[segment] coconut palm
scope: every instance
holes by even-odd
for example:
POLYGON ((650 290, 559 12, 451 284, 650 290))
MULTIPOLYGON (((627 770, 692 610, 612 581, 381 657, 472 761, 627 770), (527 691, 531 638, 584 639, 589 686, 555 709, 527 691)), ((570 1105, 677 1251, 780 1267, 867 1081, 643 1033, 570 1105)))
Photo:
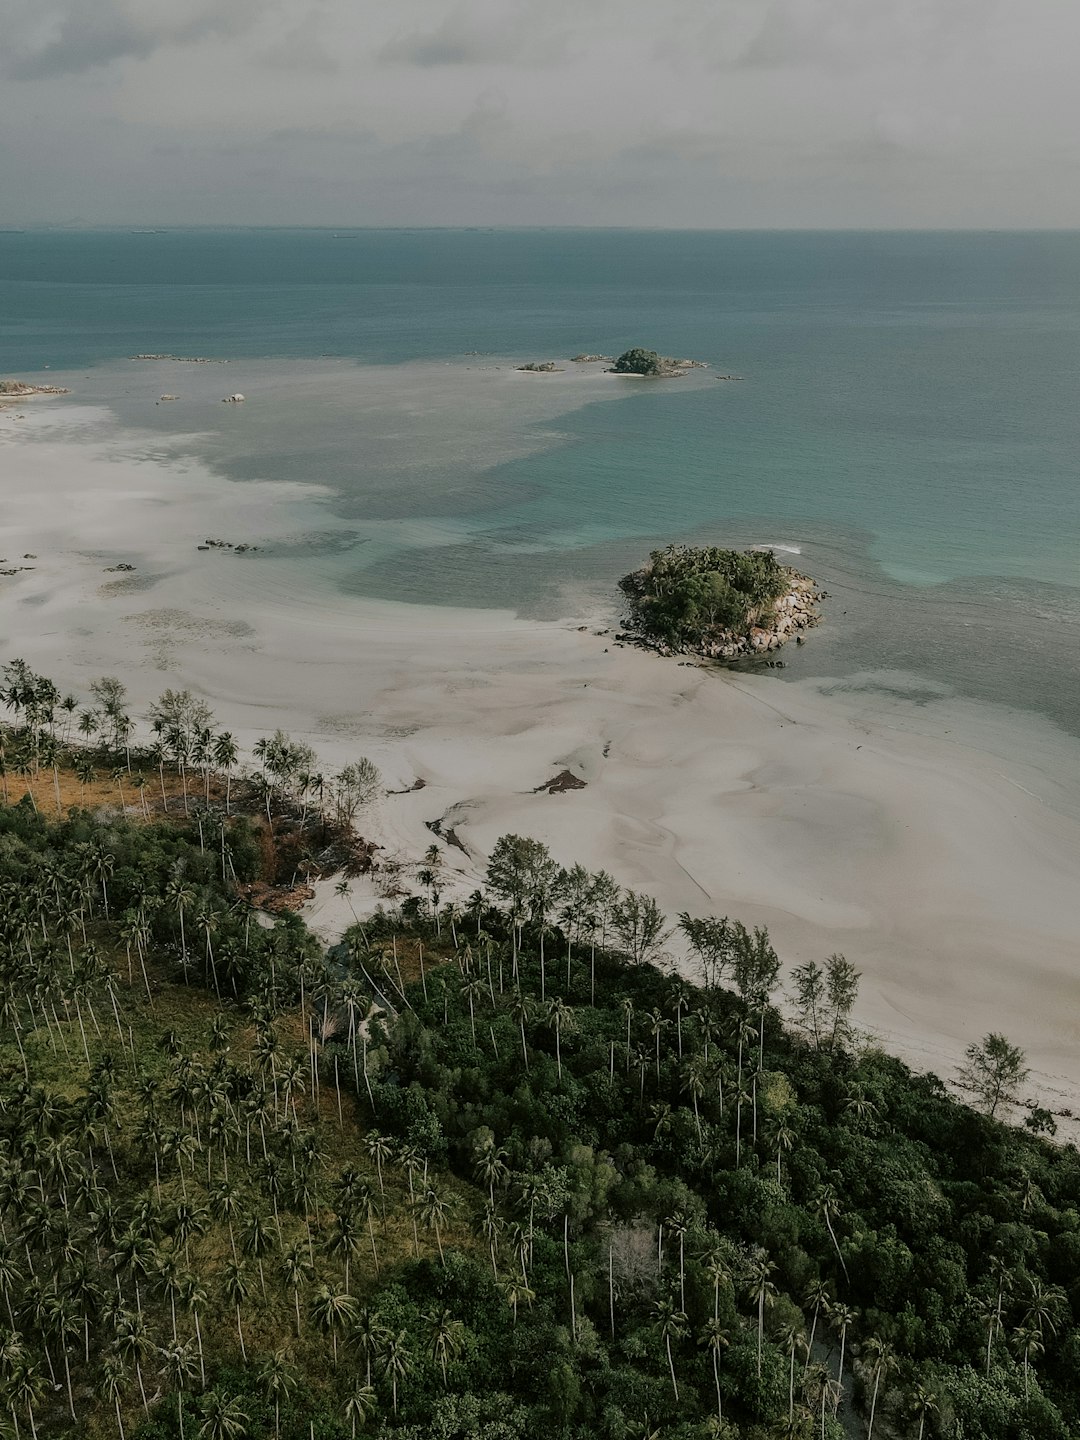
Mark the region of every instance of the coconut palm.
POLYGON ((282 1348, 265 1358, 258 1368, 257 1378, 265 1398, 274 1405, 275 1425, 275 1437, 280 1437, 280 1405, 283 1400, 287 1400, 296 1388, 298 1382, 296 1374, 288 1364, 288 1351, 282 1348))
POLYGON ((525 1071, 529 1073, 529 1066, 528 1049, 526 1039, 526 1025, 531 1019, 531 1006, 519 987, 515 986, 511 996, 511 1012, 519 1027, 521 1039, 523 1060, 525 1071))
POLYGON ((776 1287, 770 1278, 776 1268, 764 1250, 758 1248, 751 1256, 747 1266, 746 1285, 747 1297, 757 1306, 757 1375, 760 1380, 761 1372, 765 1307, 777 1293, 776 1287))
POLYGON ((790 1424, 794 1417, 794 1392, 795 1360, 796 1354, 800 1348, 806 1349, 806 1338, 799 1324, 788 1323, 781 1331, 779 1337, 782 1348, 789 1354, 789 1397, 788 1420, 790 1424))
POLYGON ((381 1347, 380 1357, 384 1377, 390 1381, 392 1389, 392 1409, 396 1417, 398 1408, 398 1387, 408 1377, 412 1363, 412 1356, 407 1343, 407 1332, 403 1329, 393 1333, 388 1333, 381 1347))
POLYGON ((376 1392, 370 1383, 364 1384, 357 1383, 347 1396, 343 1406, 344 1418, 350 1422, 352 1439, 355 1440, 357 1429, 362 1428, 375 1413, 377 1406, 376 1392))
MULTIPOLYGON (((126 1368, 120 1356, 114 1353, 106 1353, 102 1358, 100 1366, 100 1377, 97 1389, 99 1396, 114 1407, 120 1440, 124 1440, 125 1435, 121 1402, 127 1379, 126 1368)), ((11 1403, 14 1410, 14 1396, 11 1403)))
POLYGON ((434 1186, 428 1186, 419 1201, 417 1208, 418 1217, 425 1227, 434 1230, 441 1261, 446 1262, 441 1236, 442 1228, 450 1214, 450 1202, 440 1196, 434 1186))
POLYGON ((670 1297, 663 1297, 655 1302, 652 1311, 653 1325, 663 1343, 673 1387, 675 1403, 678 1404, 679 1396, 676 1374, 673 1357, 672 1342, 683 1338, 687 1333, 687 1315, 676 1307, 674 1300, 670 1297))
POLYGON ((226 774, 226 815, 231 815, 231 784, 232 772, 237 762, 239 753, 235 739, 229 731, 222 731, 213 739, 212 754, 213 763, 226 774))
POLYGON ((504 1185, 510 1173, 506 1162, 507 1152, 495 1144, 494 1137, 490 1137, 477 1149, 474 1161, 474 1174, 478 1182, 488 1186, 490 1206, 495 1207, 495 1189, 504 1185))
POLYGON ((721 1354, 730 1345, 731 1335, 718 1318, 710 1317, 701 1333, 701 1342, 709 1351, 712 1365, 717 1405, 717 1419, 722 1423, 723 1418, 719 1363, 721 1354))
POLYGON ((354 1300, 347 1293, 337 1292, 324 1283, 317 1289, 310 1304, 311 1315, 317 1327, 324 1333, 332 1337, 334 1364, 338 1364, 338 1337, 356 1318, 357 1310, 354 1300))
POLYGON ((840 1206, 834 1188, 830 1183, 819 1187, 816 1199, 817 1210, 823 1219, 831 1239, 846 1280, 850 1281, 846 1265, 838 1243, 832 1222, 840 1214, 840 1206))
POLYGON ((1023 1323, 1036 1329, 1041 1337, 1047 1328, 1051 1334, 1057 1334, 1057 1328, 1067 1304, 1067 1298, 1064 1290, 1055 1285, 1047 1285, 1037 1278, 1029 1279, 1023 1323))
POLYGON ((249 1417, 242 1408, 239 1399, 227 1396, 218 1388, 209 1392, 202 1400, 203 1422, 198 1431, 199 1440, 245 1440, 249 1433, 248 1426, 249 1417))
POLYGON ((561 1062, 561 1037, 564 1031, 571 1031, 574 1023, 572 1009, 566 1005, 561 997, 556 996, 547 1003, 544 1014, 546 1025, 554 1032, 556 1045, 557 1073, 560 1084, 562 1079, 561 1062))
POLYGON ((530 1304, 535 1297, 535 1293, 526 1280, 523 1273, 519 1276, 512 1273, 502 1283, 501 1288, 511 1308, 515 1327, 517 1322, 519 1305, 523 1302, 530 1304))
POLYGON ((810 1336, 807 1345, 808 1359, 812 1353, 818 1323, 820 1316, 823 1312, 828 1315, 830 1309, 831 1293, 826 1283, 820 1280, 815 1282, 808 1288, 803 1297, 804 1305, 812 1310, 813 1314, 810 1336))
POLYGON ((230 1261, 224 1266, 221 1274, 222 1286, 226 1299, 234 1308, 242 1358, 246 1364, 247 1354, 243 1329, 241 1308, 244 1300, 251 1295, 251 1283, 245 1267, 236 1261, 230 1261))
POLYGON ((889 1345, 878 1337, 872 1335, 862 1345, 869 1363, 872 1385, 871 1405, 867 1433, 867 1440, 872 1439, 881 1382, 888 1374, 897 1367, 897 1360, 889 1345))
POLYGON ((837 1379, 836 1405, 834 1405, 834 1414, 838 1407, 842 1392, 845 1352, 848 1331, 857 1318, 857 1312, 845 1304, 837 1303, 832 1306, 829 1316, 832 1327, 839 1333, 840 1345, 837 1379))
POLYGON ((919 1427, 917 1440, 923 1440, 927 1418, 938 1413, 939 1405, 937 1393, 920 1382, 915 1385, 910 1396, 910 1404, 913 1415, 919 1422, 919 1427))
POLYGON ((184 1392, 189 1381, 193 1380, 197 1372, 197 1358, 191 1342, 182 1343, 175 1342, 170 1346, 163 1348, 160 1353, 162 1362, 159 1374, 167 1383, 171 1382, 176 1387, 180 1440, 184 1440, 184 1392))
POLYGON ((454 1318, 449 1310, 444 1307, 442 1309, 432 1312, 425 1317, 425 1329, 428 1351, 434 1361, 440 1365, 444 1389, 447 1383, 447 1364, 459 1355, 464 1345, 464 1327, 461 1321, 454 1318))

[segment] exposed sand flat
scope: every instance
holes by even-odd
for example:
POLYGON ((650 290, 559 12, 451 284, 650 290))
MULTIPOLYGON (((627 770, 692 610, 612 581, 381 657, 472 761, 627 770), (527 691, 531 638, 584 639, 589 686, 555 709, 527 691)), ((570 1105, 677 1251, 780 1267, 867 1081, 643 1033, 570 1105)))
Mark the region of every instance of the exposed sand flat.
MULTIPOLYGON (((590 628, 519 621, 508 613, 407 607, 333 596, 286 554, 243 557, 195 551, 207 533, 262 543, 296 536, 312 518, 313 487, 229 483, 197 465, 163 461, 146 438, 107 439, 93 414, 66 403, 62 421, 0 421, 0 556, 36 569, 0 580, 0 658, 20 654, 64 685, 81 686, 103 672, 123 675, 140 709, 170 683, 204 690, 220 720, 248 744, 277 724, 310 738, 329 767, 368 753, 397 790, 423 777, 425 788, 381 801, 370 827, 389 848, 416 857, 432 840, 425 822, 445 817, 471 851, 445 850, 465 892, 477 885, 491 844, 508 829, 543 838, 560 860, 609 869, 622 883, 653 892, 668 912, 727 913, 768 927, 787 966, 841 950, 864 971, 857 1018, 916 1062, 948 1073, 968 1042, 995 1028, 1026 1048, 1043 1091, 1075 1105, 1080 1094, 1080 765, 1080 745, 1035 720, 949 700, 925 709, 867 685, 828 695, 829 686, 700 670, 616 646, 590 628), (584 789, 553 795, 533 790, 566 767, 587 782, 584 789), (139 571, 121 579, 101 573, 112 558, 133 559, 139 571)), ((349 907, 322 891, 313 913, 322 927, 349 923, 349 907)))

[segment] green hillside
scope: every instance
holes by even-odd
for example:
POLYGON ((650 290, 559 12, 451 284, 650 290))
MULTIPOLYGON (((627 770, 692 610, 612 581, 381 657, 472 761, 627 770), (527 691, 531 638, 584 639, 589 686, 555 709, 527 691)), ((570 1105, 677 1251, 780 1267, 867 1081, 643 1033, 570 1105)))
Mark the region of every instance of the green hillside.
POLYGON ((784 976, 767 936, 724 920, 682 922, 709 983, 694 987, 661 965, 670 926, 651 901, 577 868, 562 871, 539 843, 505 836, 493 853, 486 886, 465 908, 443 904, 437 851, 414 880, 421 893, 357 926, 328 955, 289 913, 269 922, 240 900, 240 887, 326 852, 328 834, 283 778, 220 803, 222 777, 192 782, 161 765, 162 812, 66 808, 62 786, 79 754, 61 745, 47 764, 22 712, 0 740, 12 782, 0 818, 0 1403, 14 1435, 244 1438, 249 1437, 626 1437, 913 1435, 1062 1440, 1080 1427, 1080 1156, 1033 1133, 1052 1122, 1037 1110, 1017 1129, 950 1098, 942 1083, 856 1041, 858 973, 840 957, 784 976), (800 1023, 785 1029, 776 1008, 784 986, 797 993, 800 1023))

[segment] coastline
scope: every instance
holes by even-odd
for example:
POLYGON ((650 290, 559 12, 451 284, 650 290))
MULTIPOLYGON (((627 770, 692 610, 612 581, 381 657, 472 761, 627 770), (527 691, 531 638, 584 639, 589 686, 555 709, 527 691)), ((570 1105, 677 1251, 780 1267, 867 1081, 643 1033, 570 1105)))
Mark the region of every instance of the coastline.
MULTIPOLYGON (((1074 961, 1080 914, 1070 857, 1080 852, 1080 818, 1055 797, 1045 768, 1001 759, 973 736, 976 707, 950 701, 946 735, 918 733, 916 707, 882 709, 858 694, 828 695, 827 685, 674 666, 646 653, 612 647, 607 613, 556 623, 520 620, 511 613, 402 605, 322 593, 293 559, 265 554, 244 562, 195 552, 207 533, 292 542, 310 521, 318 486, 223 481, 203 466, 157 458, 142 436, 125 446, 99 435, 76 400, 66 402, 62 437, 38 438, 40 413, 0 433, 23 493, 5 507, 0 554, 35 554, 34 571, 0 580, 0 645, 66 685, 80 687, 104 672, 123 676, 138 713, 168 684, 197 688, 245 747, 278 725, 308 739, 330 767, 367 753, 382 769, 390 790, 424 779, 424 789, 382 800, 373 819, 376 840, 415 857, 431 842, 431 821, 449 822, 471 852, 445 851, 463 891, 474 889, 495 838, 512 830, 544 840, 561 862, 608 868, 621 883, 653 893, 667 912, 726 913, 769 927, 786 968, 840 949, 864 973, 857 1022, 913 1063, 949 1076, 965 1045, 996 1028, 1027 1049, 1040 1093, 1080 1108, 1074 961), (553 795, 535 788, 564 768, 586 782, 583 789, 553 795), (103 573, 117 558, 137 563, 136 573, 117 579, 103 573)), ((1046 727, 1046 749, 1065 758, 1080 747, 1046 727)), ((311 912, 319 925, 334 927, 335 907, 323 893, 311 912)))

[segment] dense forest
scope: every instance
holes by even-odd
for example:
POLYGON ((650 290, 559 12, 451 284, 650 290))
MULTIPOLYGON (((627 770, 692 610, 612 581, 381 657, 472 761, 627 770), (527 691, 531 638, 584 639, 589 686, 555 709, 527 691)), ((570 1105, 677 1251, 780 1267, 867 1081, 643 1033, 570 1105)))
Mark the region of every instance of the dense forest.
POLYGON ((971 1105, 858 1038, 858 969, 840 955, 784 973, 767 935, 724 918, 664 917, 651 899, 576 866, 563 869, 537 841, 506 835, 492 851, 484 885, 465 902, 449 902, 440 847, 387 881, 388 900, 327 951, 289 911, 273 916, 249 903, 253 883, 284 894, 296 875, 342 867, 341 893, 372 855, 352 834, 378 781, 367 761, 323 777, 307 749, 278 733, 259 745, 260 770, 246 772, 198 702, 169 692, 150 715, 155 741, 139 748, 119 681, 102 682, 87 708, 18 664, 3 672, 9 724, 0 728, 0 1421, 12 1435, 209 1440, 597 1436, 620 1440, 849 1435, 1058 1440, 1080 1431, 1080 1155, 1043 1135, 1053 1118, 1031 1108, 1022 1127, 998 1118, 1022 1092, 1023 1058, 998 1035, 970 1052, 971 1105), (674 930, 693 958, 699 984, 673 972, 666 958, 674 930))

